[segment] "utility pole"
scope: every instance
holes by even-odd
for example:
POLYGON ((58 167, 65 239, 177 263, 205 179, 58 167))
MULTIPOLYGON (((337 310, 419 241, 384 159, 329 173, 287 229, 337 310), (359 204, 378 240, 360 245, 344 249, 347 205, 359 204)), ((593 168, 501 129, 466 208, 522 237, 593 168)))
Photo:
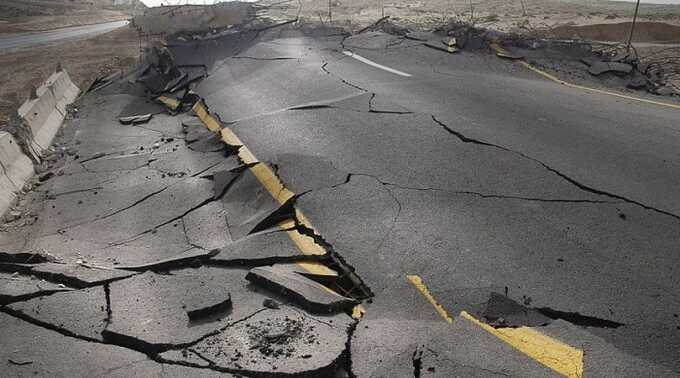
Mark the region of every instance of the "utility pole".
POLYGON ((381 0, 381 18, 384 18, 385 16, 385 9, 384 0, 381 0))
POLYGON ((633 36, 639 9, 640 4, 640 0, 637 0, 636 6, 633 19, 630 30, 630 32, 627 44, 627 51, 630 51, 633 36))

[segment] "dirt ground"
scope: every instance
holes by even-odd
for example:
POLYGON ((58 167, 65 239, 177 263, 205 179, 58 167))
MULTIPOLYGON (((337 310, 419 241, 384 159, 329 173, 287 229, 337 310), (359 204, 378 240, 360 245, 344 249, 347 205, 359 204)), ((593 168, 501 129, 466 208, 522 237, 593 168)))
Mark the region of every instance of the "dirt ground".
POLYGON ((136 31, 129 28, 123 28, 86 40, 61 43, 55 46, 23 51, 0 55, 0 128, 5 124, 9 116, 25 101, 29 94, 30 85, 38 85, 46 79, 54 70, 59 61, 67 71, 76 85, 82 90, 86 89, 95 78, 122 69, 128 69, 134 65, 138 58, 140 51, 140 41, 136 31))
MULTIPOLYGON (((564 25, 584 25, 618 23, 628 21, 632 18, 635 4, 600 0, 333 0, 331 10, 333 20, 341 22, 352 19, 352 23, 361 24, 373 22, 382 16, 384 3, 384 15, 390 15, 392 20, 426 29, 435 27, 452 18, 468 21, 473 20, 477 25, 503 31, 527 31, 564 25)), ((642 4, 639 19, 643 21, 652 21, 680 25, 680 5, 646 5, 642 4)), ((302 5, 301 17, 315 21, 328 21, 328 2, 316 0, 300 0, 302 5)), ((286 13, 294 17, 298 7, 298 1, 289 1, 286 13)), ((265 0, 262 4, 280 3, 280 0, 265 0)))
POLYGON ((0 33, 13 33, 39 31, 71 26, 75 26, 127 19, 132 15, 143 11, 144 6, 136 0, 132 0, 127 4, 114 6, 112 0, 0 0, 0 33))

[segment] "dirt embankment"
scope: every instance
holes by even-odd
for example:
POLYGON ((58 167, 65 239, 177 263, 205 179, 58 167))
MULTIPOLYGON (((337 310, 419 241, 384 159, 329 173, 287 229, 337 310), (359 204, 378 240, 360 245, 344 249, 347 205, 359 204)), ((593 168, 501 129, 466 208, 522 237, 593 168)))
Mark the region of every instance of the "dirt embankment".
POLYGON ((122 69, 128 69, 135 64, 140 52, 140 40, 136 31, 129 28, 121 28, 106 34, 101 35, 91 39, 61 43, 55 46, 6 54, 0 54, 0 128, 4 126, 9 116, 25 101, 29 94, 30 85, 38 85, 46 79, 54 70, 58 61, 65 68, 79 88, 83 91, 97 77, 122 69))
POLYGON ((140 13, 146 8, 139 0, 116 1, 112 0, 0 0, 0 33, 12 33, 41 31, 64 27, 84 25, 128 19, 133 15, 140 13))

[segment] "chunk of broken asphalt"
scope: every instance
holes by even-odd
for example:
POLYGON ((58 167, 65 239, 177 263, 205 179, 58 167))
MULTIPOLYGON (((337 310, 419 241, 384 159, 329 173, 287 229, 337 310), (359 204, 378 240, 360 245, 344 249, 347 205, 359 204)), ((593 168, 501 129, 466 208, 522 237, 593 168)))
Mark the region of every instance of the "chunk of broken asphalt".
POLYGON ((193 248, 173 257, 139 265, 132 265, 118 266, 117 269, 135 271, 147 271, 149 270, 160 271, 193 266, 197 264, 201 264, 213 257, 219 254, 220 250, 217 249, 208 251, 203 249, 193 248))
POLYGON ((232 306, 231 297, 226 287, 219 287, 212 290, 197 291, 191 296, 184 300, 184 305, 189 319, 193 321, 206 318, 213 315, 229 310, 232 306))
POLYGON ((621 75, 625 75, 631 73, 633 69, 633 66, 626 63, 597 61, 592 63, 588 70, 591 75, 597 76, 607 72, 611 72, 615 74, 621 75))
POLYGON ((150 114, 139 115, 119 118, 119 122, 124 125, 128 125, 132 124, 133 125, 146 123, 150 121, 153 115, 154 114, 148 113, 150 114))
POLYGON ((276 224, 284 219, 274 219, 270 217, 282 207, 262 185, 250 170, 245 170, 231 185, 221 199, 224 204, 224 208, 227 214, 227 221, 233 239, 236 240, 243 238, 252 232, 258 227, 260 231, 268 227, 274 227, 276 224), (268 224, 262 223, 269 218, 272 221, 268 224))
POLYGON ((58 330, 63 333, 93 340, 102 340, 101 333, 106 326, 108 318, 106 295, 104 287, 94 287, 88 289, 58 293, 48 296, 35 298, 27 301, 10 304, 7 308, 15 315, 32 319, 36 323, 58 330))
POLYGON ((179 359, 179 363, 190 363, 195 360, 194 353, 218 368, 231 370, 248 375, 261 376, 293 376, 328 377, 334 376, 333 372, 339 363, 349 335, 342 319, 336 319, 344 314, 329 319, 317 320, 289 307, 284 307, 277 310, 265 310, 214 335, 210 336, 188 349, 186 354, 168 353, 160 356, 169 359, 179 359))
POLYGON ((4 305, 9 303, 26 300, 32 298, 51 294, 62 291, 72 290, 64 286, 42 280, 35 277, 16 274, 12 273, 0 272, 0 305, 4 305))
POLYGON ((236 170, 234 171, 220 171, 213 173, 210 177, 213 181, 214 185, 213 189, 214 193, 214 199, 217 199, 224 195, 226 191, 234 181, 241 173, 242 170, 236 170))
POLYGON ((225 266, 253 266, 270 265, 275 263, 317 259, 320 257, 303 255, 300 251, 294 244, 286 232, 280 231, 266 233, 257 233, 227 245, 222 248, 220 253, 210 260, 210 264, 225 266))
POLYGON ((281 294, 285 297, 296 303, 309 312, 318 314, 329 313, 336 313, 350 310, 359 302, 353 299, 342 296, 332 291, 324 286, 297 273, 288 270, 280 269, 273 267, 258 267, 250 270, 245 278, 257 285, 281 294))
POLYGON ((235 321, 261 310, 263 297, 247 288, 242 271, 230 271, 214 268, 184 269, 167 276, 149 272, 110 284, 111 322, 103 333, 105 340, 136 349, 142 348, 149 352, 160 352, 174 346, 193 342, 235 321), (192 311, 201 308, 206 308, 200 315, 208 316, 197 322, 191 322, 187 310, 192 311), (216 305, 225 301, 227 294, 235 306, 230 310, 216 305))

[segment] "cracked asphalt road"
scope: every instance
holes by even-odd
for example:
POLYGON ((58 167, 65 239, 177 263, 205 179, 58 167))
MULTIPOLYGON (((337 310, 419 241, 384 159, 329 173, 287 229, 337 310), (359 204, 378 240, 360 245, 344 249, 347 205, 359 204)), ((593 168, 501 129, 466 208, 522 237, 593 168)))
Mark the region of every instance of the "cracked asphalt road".
POLYGON ((199 111, 172 116, 150 103, 126 78, 82 98, 77 116, 66 123, 49 170, 54 173, 22 198, 22 217, 4 225, 0 234, 0 326, 13 331, 0 340, 0 364, 12 375, 108 376, 316 376, 321 377, 582 376, 676 376, 680 370, 680 282, 677 277, 680 213, 677 111, 558 86, 481 49, 450 55, 398 37, 372 32, 350 37, 332 28, 278 28, 267 32, 230 35, 215 41, 168 44, 179 64, 206 64, 209 75, 193 89, 221 126, 239 137, 244 146, 219 146, 199 111), (148 124, 120 125, 117 117, 150 110, 155 114, 148 124), (346 272, 354 271, 366 287, 349 287, 346 272), (285 187, 273 194, 271 185, 278 178, 285 187), (349 315, 365 312, 359 322, 349 315), (285 190, 296 194, 280 201, 285 190), (412 76, 398 75, 380 65, 412 76))

